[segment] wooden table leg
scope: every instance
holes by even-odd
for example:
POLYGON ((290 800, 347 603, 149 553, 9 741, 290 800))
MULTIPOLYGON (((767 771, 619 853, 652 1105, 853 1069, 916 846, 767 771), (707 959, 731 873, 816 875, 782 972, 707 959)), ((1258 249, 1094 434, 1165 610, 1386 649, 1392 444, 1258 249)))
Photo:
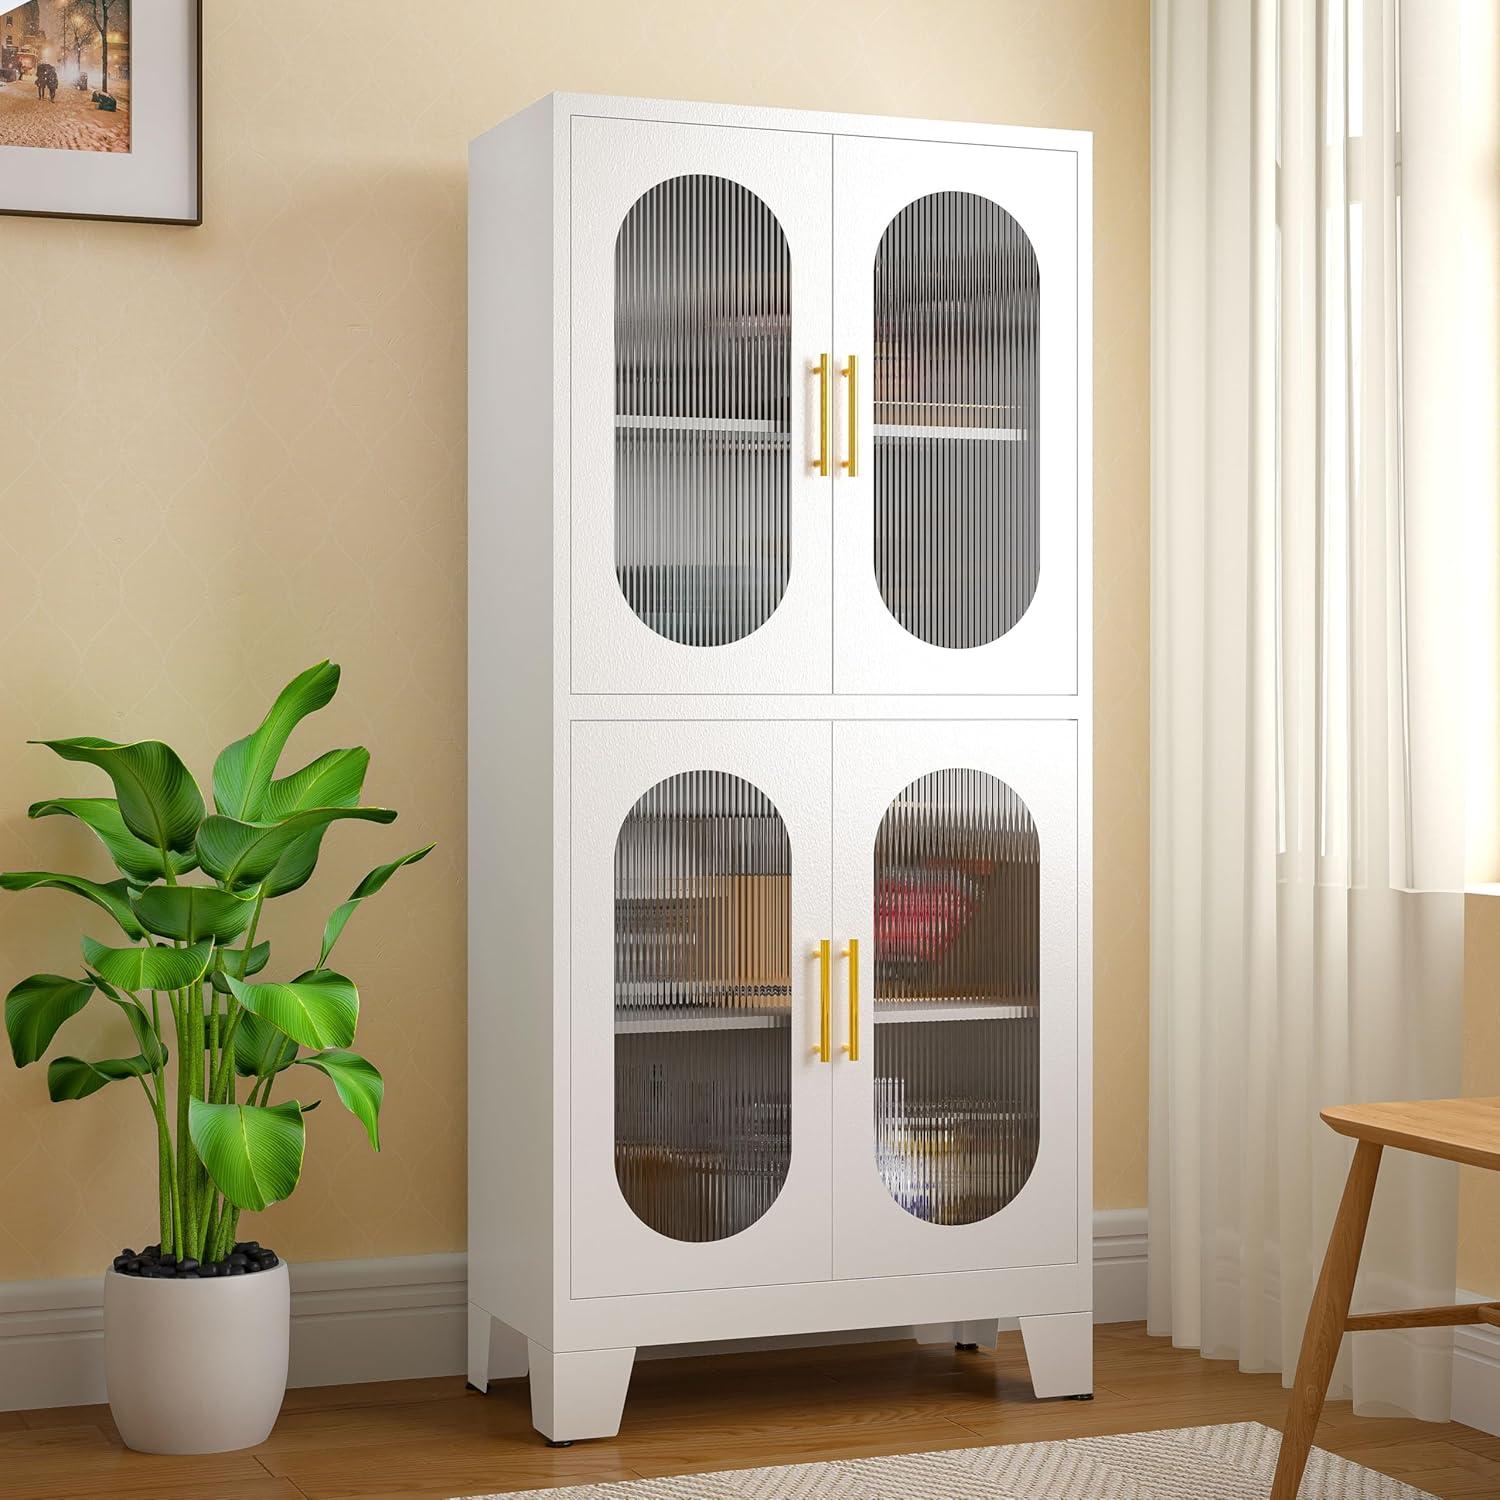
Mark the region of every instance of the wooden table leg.
POLYGON ((1381 1145, 1363 1140, 1358 1142, 1313 1299, 1301 1348, 1270 1500, 1296 1500, 1344 1332, 1382 1154, 1381 1145))

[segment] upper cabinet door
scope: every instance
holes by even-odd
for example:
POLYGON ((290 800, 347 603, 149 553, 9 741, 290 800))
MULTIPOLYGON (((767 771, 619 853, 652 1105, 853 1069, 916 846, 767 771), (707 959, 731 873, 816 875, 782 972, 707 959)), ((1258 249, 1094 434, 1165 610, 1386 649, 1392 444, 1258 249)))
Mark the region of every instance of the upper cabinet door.
POLYGON ((830 350, 831 138, 826 135, 579 117, 572 125, 571 310, 572 691, 583 693, 816 693, 830 690, 830 434, 820 397, 833 376, 815 369, 830 350))
POLYGON ((1079 319, 1078 166, 1074 152, 839 136, 835 141, 835 343, 840 368, 841 466, 835 501, 835 689, 842 693, 1069 694, 1077 692, 1079 319))

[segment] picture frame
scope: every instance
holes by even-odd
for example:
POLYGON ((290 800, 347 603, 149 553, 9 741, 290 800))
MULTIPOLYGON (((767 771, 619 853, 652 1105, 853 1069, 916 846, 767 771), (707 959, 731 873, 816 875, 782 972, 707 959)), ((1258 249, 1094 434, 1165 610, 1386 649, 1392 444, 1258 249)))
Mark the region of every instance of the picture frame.
POLYGON ((202 0, 0 0, 0 215, 193 225, 202 224, 202 0))

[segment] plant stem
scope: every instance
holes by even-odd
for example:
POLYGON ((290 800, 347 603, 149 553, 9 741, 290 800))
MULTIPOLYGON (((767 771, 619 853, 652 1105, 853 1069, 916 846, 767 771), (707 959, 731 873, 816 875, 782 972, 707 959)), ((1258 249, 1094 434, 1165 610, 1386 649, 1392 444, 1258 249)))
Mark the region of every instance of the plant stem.
POLYGON ((240 1210, 228 1200, 224 1198, 214 1250, 216 1260, 224 1260, 232 1253, 240 1210))
POLYGON ((215 1253, 216 1249, 223 1200, 210 1192, 210 1204, 207 1216, 203 1260, 205 1264, 222 1258, 215 1253))
POLYGON ((207 1001, 206 1037, 208 1057, 206 1075, 210 1083, 204 1094, 211 1102, 218 1102, 213 1085, 216 1079, 218 1058, 217 1049, 220 1041, 219 1030, 219 1010, 217 993, 211 983, 201 989, 200 998, 207 1001))
MULTIPOLYGON (((171 1136, 165 1112, 166 1081, 164 1064, 160 1063, 153 1069, 154 1090, 148 1093, 157 1129, 159 1153, 160 1242, 163 1253, 175 1253, 178 1233, 174 1168, 171 1136)), ((161 1026, 158 991, 152 990, 151 995, 152 1029, 159 1041, 161 1037, 161 1026)))
POLYGON ((222 1102, 235 1102, 232 1097, 232 1084, 234 1076, 234 1041, 244 1009, 235 1001, 231 1013, 227 1016, 224 1041, 221 1045, 215 1078, 215 1099, 223 1092, 222 1102))
MULTIPOLYGON (((191 1161, 195 1204, 196 1247, 191 1253, 201 1260, 206 1248, 206 1235, 214 1185, 194 1150, 191 1161)), ((206 1022, 202 981, 192 991, 194 1042, 195 1096, 206 1101, 210 1096, 207 1085, 205 1056, 206 1022)))
POLYGON ((142 1077, 140 1081, 150 1105, 157 1128, 159 1168, 159 1222, 160 1242, 163 1253, 176 1253, 177 1237, 172 1146, 170 1133, 160 1090, 164 1089, 164 1073, 159 1069, 154 1072, 158 1090, 153 1091, 142 1077))
POLYGON ((241 975, 235 977, 246 980, 250 952, 253 947, 258 926, 265 899, 265 889, 263 883, 258 889, 252 914, 241 951, 244 955, 241 975))
MULTIPOLYGON (((226 998, 224 1031, 218 1042, 218 1056, 210 1073, 211 1097, 218 1102, 233 1102, 234 1062, 234 1042, 243 1012, 243 1008, 232 995, 226 998)), ((265 896, 263 887, 258 890, 242 949, 242 973, 237 978, 244 979, 264 903, 265 896)))
POLYGON ((198 1237, 195 1219, 196 1197, 193 1191, 191 1165, 195 1154, 191 1143, 188 1119, 189 1102, 193 1094, 192 1023, 186 991, 173 991, 172 999, 178 1046, 177 1101, 177 1190, 180 1218, 177 1254, 190 1253, 198 1237))

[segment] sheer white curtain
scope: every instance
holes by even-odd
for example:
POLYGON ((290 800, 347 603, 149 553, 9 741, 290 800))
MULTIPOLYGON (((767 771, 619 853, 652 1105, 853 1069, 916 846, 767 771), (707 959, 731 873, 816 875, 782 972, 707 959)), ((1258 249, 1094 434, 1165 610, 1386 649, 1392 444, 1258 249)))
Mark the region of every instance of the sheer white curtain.
MULTIPOLYGON (((1153 0, 1153 612, 1150 1311, 1152 1330, 1252 1370, 1291 1370, 1351 1149, 1317 1119, 1330 1103, 1457 1094, 1461 1018, 1464 771, 1460 495, 1414 490, 1403 452, 1399 74, 1396 0, 1153 0)), ((1456 1237, 1456 1169, 1387 1153, 1355 1305, 1418 1305, 1452 1300, 1456 1237)), ((1448 1416, 1448 1334, 1370 1334, 1347 1342, 1334 1390, 1353 1388, 1361 1407, 1448 1416)))

